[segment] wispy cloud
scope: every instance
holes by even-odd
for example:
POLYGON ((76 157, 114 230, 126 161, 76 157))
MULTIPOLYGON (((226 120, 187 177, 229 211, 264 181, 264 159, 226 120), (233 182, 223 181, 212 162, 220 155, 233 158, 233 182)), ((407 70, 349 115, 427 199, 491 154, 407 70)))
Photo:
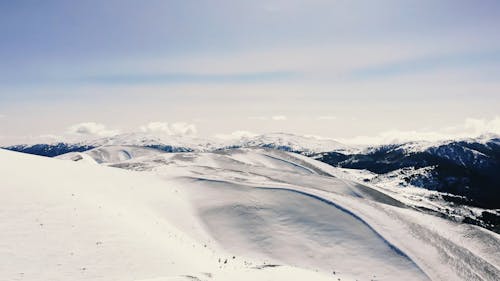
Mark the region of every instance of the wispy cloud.
POLYGON ((104 74, 85 77, 80 80, 83 82, 102 84, 174 84, 197 83, 205 84, 236 83, 259 83, 283 81, 298 78, 300 74, 292 72, 250 72, 248 73, 220 74, 215 73, 211 74, 195 73, 153 73, 149 74, 139 73, 117 74, 104 74))
POLYGON ((106 137, 115 135, 121 132, 120 131, 107 128, 104 124, 93 122, 83 122, 71 126, 67 129, 67 133, 71 135, 75 135, 87 137, 106 137))
POLYGON ((238 130, 228 134, 216 134, 215 137, 222 140, 238 140, 240 139, 253 137, 258 135, 258 134, 248 131, 240 130, 238 130))
POLYGON ((251 116, 247 118, 250 120, 268 120, 268 117, 264 116, 251 116))
POLYGON ((166 122, 151 122, 147 124, 140 127, 140 131, 147 133, 166 135, 186 135, 193 136, 197 134, 197 127, 193 124, 182 122, 178 122, 170 124, 166 122))
POLYGON ((500 48, 499 50, 468 53, 445 54, 420 57, 383 64, 357 69, 350 72, 349 77, 356 79, 363 79, 378 78, 412 74, 432 71, 434 70, 446 68, 462 68, 475 67, 486 64, 489 65, 496 63, 500 63, 500 48))
POLYGON ((1 134, 25 135, 64 130, 66 120, 99 120, 122 128, 137 127, 152 120, 191 120, 195 117, 202 117, 204 126, 199 128, 199 134, 211 135, 241 128, 259 132, 283 130, 299 133, 327 134, 331 137, 375 134, 391 128, 420 128, 429 124, 443 126, 468 116, 493 116, 499 109, 500 41, 498 34, 500 2, 490 1, 480 5, 471 1, 446 0, 438 5, 431 1, 417 1, 418 5, 397 1, 382 3, 371 1, 280 1, 226 1, 223 9, 208 1, 198 1, 197 5, 184 1, 142 1, 140 10, 130 5, 121 5, 115 1, 101 1, 103 10, 114 13, 86 13, 92 6, 86 1, 74 1, 59 5, 40 5, 35 13, 32 6, 10 1, 7 17, 0 17, 0 22, 9 29, 1 29, 0 62, 0 112, 9 116, 0 121, 1 134), (436 122, 431 108, 442 117, 436 122), (356 123, 349 119, 351 115, 360 116, 356 123), (274 121, 273 115, 288 116, 274 121), (111 108, 127 113, 119 116, 111 108), (402 109, 401 118, 393 118, 402 109), (336 121, 326 115, 338 116, 336 121))
POLYGON ((477 137, 490 134, 500 136, 500 117, 498 116, 491 119, 486 119, 468 118, 461 124, 445 127, 438 130, 391 130, 383 132, 373 136, 359 136, 352 138, 346 138, 338 139, 342 142, 350 144, 361 144, 370 145, 383 144, 398 143, 412 141, 432 141, 449 140, 465 138, 477 137))
POLYGON ((267 120, 278 121, 284 121, 288 119, 287 116, 283 115, 276 115, 272 116, 251 116, 247 118, 250 120, 259 120, 263 121, 267 120))
POLYGON ((275 115, 277 116, 272 116, 271 119, 275 121, 284 121, 288 119, 286 116, 282 115, 275 115))
POLYGON ((326 115, 322 116, 319 116, 318 115, 317 120, 336 120, 337 118, 336 116, 330 115, 326 115))

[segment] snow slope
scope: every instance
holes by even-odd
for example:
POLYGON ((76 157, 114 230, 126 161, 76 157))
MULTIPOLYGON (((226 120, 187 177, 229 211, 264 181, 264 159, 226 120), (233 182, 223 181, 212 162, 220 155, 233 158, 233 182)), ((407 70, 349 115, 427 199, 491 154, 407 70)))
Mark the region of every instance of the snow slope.
POLYGON ((195 240, 182 229, 195 233, 204 233, 196 215, 176 182, 168 182, 151 175, 77 162, 64 161, 0 150, 1 205, 0 220, 0 280, 227 280, 288 280, 298 276, 303 279, 328 280, 324 274, 286 266, 266 267, 263 262, 235 257, 217 247, 208 239, 195 240))
POLYGON ((335 168, 300 155, 268 149, 243 149, 225 150, 212 153, 168 153, 130 146, 108 146, 81 153, 60 156, 70 161, 32 156, 0 150, 1 205, 0 220, 0 260, 8 262, 0 264, 0 280, 297 280, 498 280, 500 260, 497 254, 500 249, 500 235, 475 226, 458 224, 419 212, 380 190, 334 176, 335 168))

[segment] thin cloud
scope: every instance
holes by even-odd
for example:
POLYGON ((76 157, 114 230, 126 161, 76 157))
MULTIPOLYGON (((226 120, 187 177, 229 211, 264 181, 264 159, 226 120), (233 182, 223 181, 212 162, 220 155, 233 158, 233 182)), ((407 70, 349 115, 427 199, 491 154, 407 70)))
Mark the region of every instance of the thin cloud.
POLYGON ((247 118, 250 120, 266 120, 269 118, 265 116, 251 116, 247 118))
POLYGON ((222 140, 237 140, 241 139, 254 137, 258 135, 258 134, 248 131, 240 130, 227 134, 216 134, 215 137, 222 140))
POLYGON ((67 133, 71 135, 85 136, 92 137, 106 137, 116 135, 120 133, 119 130, 108 129, 104 124, 93 122, 83 122, 71 126, 67 129, 67 133))
POLYGON ((275 115, 277 116, 272 116, 271 119, 275 121, 283 121, 287 120, 287 117, 283 115, 275 115))
POLYGON ((253 116, 247 118, 250 120, 268 120, 279 121, 283 121, 288 119, 287 116, 283 115, 276 115, 274 116, 269 116, 271 117, 265 116, 253 116))
POLYGON ((417 57, 364 68, 358 69, 353 71, 349 74, 352 78, 361 79, 365 79, 387 77, 412 74, 433 71, 437 69, 444 69, 477 66, 485 64, 489 64, 500 61, 500 57, 498 51, 493 51, 485 50, 481 52, 464 52, 452 54, 447 54, 431 55, 424 57, 417 57))
POLYGON ((272 71, 264 72, 253 72, 226 74, 216 73, 206 74, 208 73, 154 73, 150 74, 142 73, 118 74, 104 74, 85 77, 81 79, 84 82, 102 84, 109 84, 114 85, 123 84, 127 85, 152 84, 184 84, 201 83, 205 84, 236 83, 255 83, 272 82, 288 80, 296 78, 300 75, 287 71, 272 71))
POLYGON ((142 132, 154 134, 171 135, 184 135, 193 136, 197 134, 197 129, 195 125, 190 123, 180 122, 170 124, 166 122, 151 122, 147 124, 140 127, 140 131, 142 132))
POLYGON ((335 116, 330 115, 327 115, 323 116, 319 116, 318 115, 317 120, 335 120, 338 118, 335 116))
POLYGON ((487 135, 500 136, 500 117, 497 116, 491 119, 483 119, 469 118, 465 119, 463 123, 458 125, 446 127, 436 131, 426 130, 391 130, 380 133, 374 136, 359 136, 352 138, 339 139, 339 141, 350 144, 356 144, 371 145, 382 144, 399 143, 413 141, 437 141, 458 139, 479 137, 483 135, 487 135))

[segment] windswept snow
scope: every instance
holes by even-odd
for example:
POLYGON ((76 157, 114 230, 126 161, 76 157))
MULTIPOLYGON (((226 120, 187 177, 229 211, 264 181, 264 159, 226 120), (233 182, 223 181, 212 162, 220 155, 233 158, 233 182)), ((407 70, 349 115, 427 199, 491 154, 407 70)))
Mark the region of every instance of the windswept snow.
POLYGON ((339 177, 342 173, 338 169, 300 155, 268 149, 234 149, 215 152, 169 153, 131 146, 105 146, 83 153, 73 153, 58 157, 69 161, 34 156, 0 150, 0 207, 0 280, 132 280, 155 281, 178 280, 498 280, 500 276, 500 235, 475 226, 459 224, 420 212, 384 190, 339 177), (95 165, 81 165, 82 159, 95 165))

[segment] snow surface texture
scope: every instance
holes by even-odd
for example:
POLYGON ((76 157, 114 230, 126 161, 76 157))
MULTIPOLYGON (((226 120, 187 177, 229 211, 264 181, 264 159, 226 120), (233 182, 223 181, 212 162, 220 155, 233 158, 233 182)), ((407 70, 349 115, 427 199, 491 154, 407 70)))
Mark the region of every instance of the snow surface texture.
POLYGON ((338 169, 300 155, 268 149, 244 149, 224 150, 213 153, 170 153, 130 146, 104 146, 82 153, 73 153, 60 156, 65 161, 0 150, 0 231, 0 280, 147 280, 152 281, 175 280, 498 280, 500 276, 500 235, 471 225, 459 224, 417 211, 382 190, 334 176, 338 169))

